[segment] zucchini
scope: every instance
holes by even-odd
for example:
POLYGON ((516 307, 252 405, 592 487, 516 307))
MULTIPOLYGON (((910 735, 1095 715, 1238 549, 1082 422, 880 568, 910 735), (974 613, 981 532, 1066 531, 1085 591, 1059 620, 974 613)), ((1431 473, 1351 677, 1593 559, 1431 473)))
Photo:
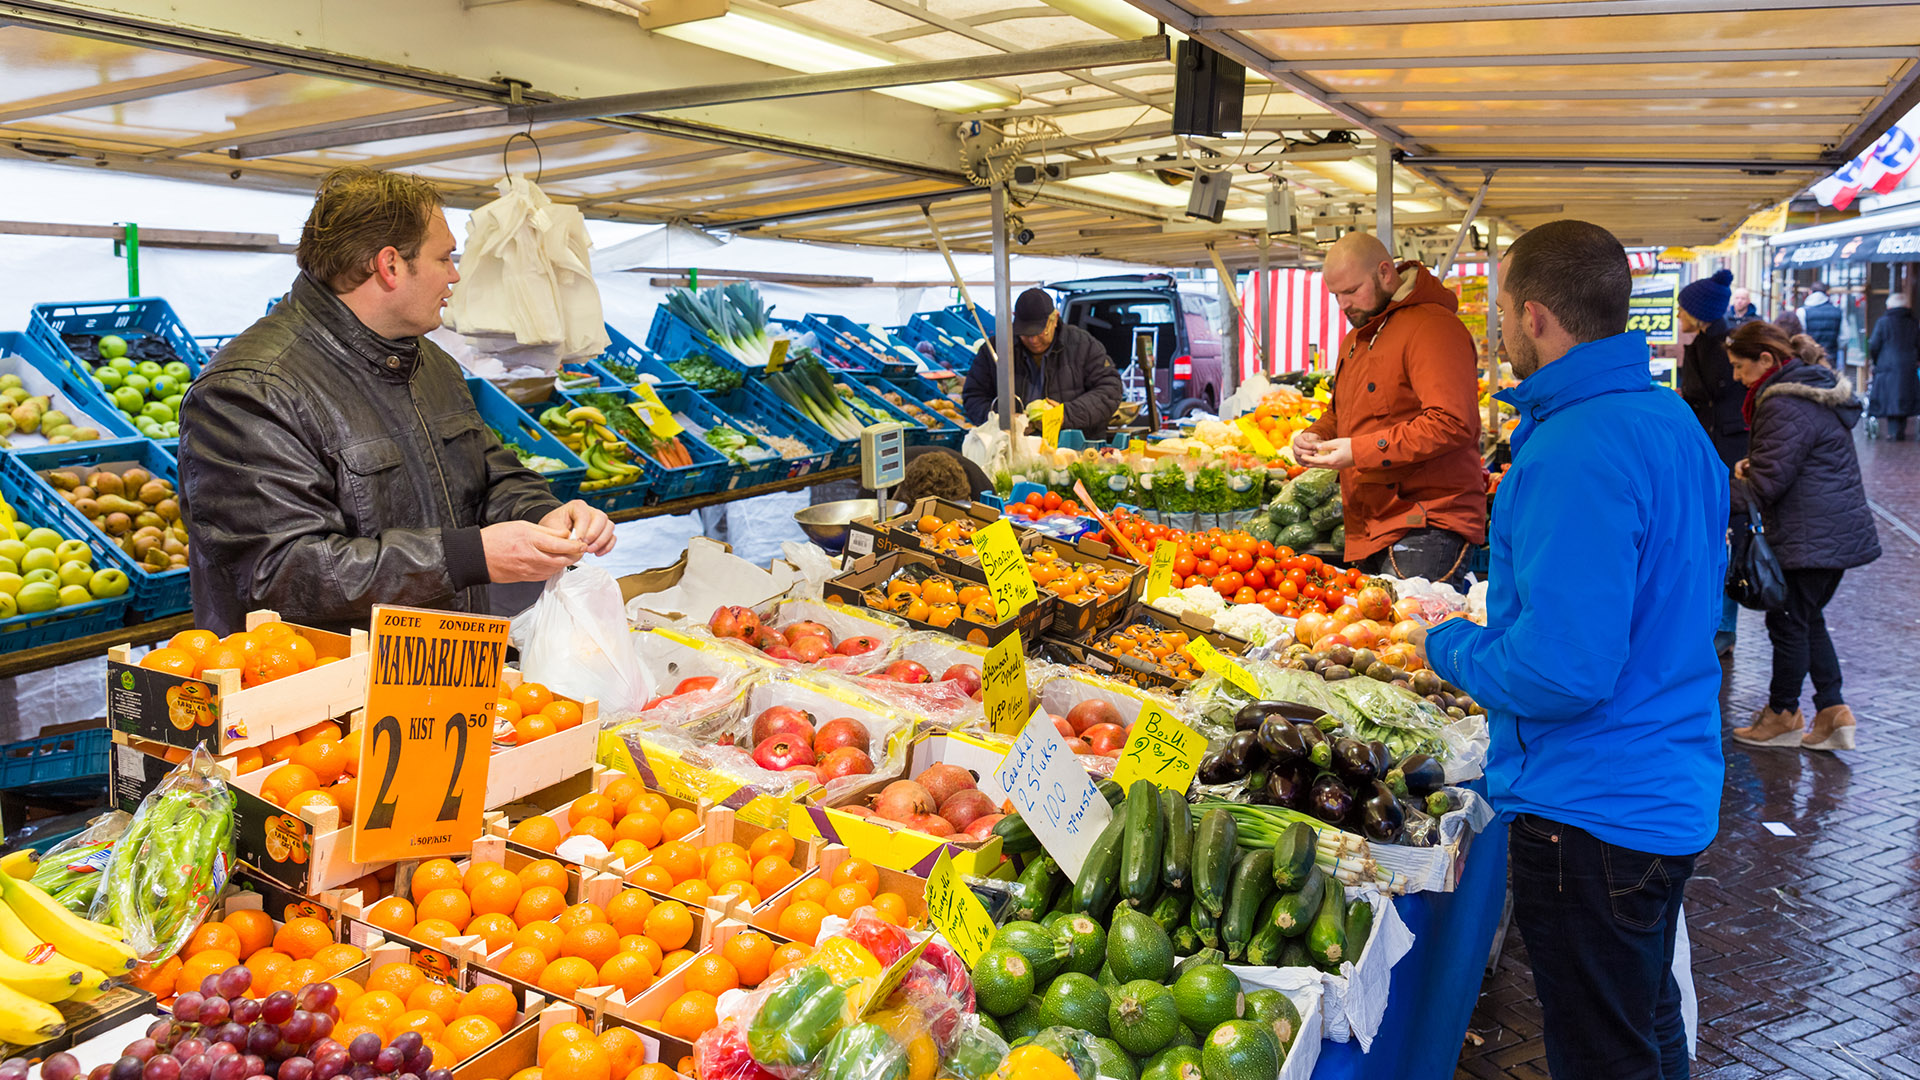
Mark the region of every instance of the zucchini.
POLYGON ((1296 891, 1282 894, 1272 913, 1272 921, 1283 934, 1290 937, 1298 937, 1306 933, 1309 924, 1317 914, 1329 877, 1316 865, 1309 872, 1305 883, 1296 891))
POLYGON ((1273 880, 1277 888, 1283 892, 1298 889, 1304 882, 1309 872, 1315 865, 1317 838, 1312 826, 1297 821, 1285 827, 1273 848, 1273 880))
POLYGON ((1176 966, 1173 973, 1174 981, 1193 968, 1210 964, 1224 964, 1227 958, 1218 950, 1203 946, 1188 954, 1176 966))
POLYGON ((1221 945, 1218 918, 1207 909, 1205 904, 1196 901, 1190 905, 1188 915, 1189 926, 1197 933, 1202 944, 1210 948, 1218 949, 1221 945))
POLYGON ((1252 851, 1241 858, 1234 871, 1230 886, 1229 900, 1221 920, 1221 939, 1230 959, 1238 960, 1245 957, 1247 946, 1255 934, 1257 917, 1272 890, 1273 852, 1262 847, 1252 851))
POLYGON ((1195 929, 1184 922, 1169 934, 1175 952, 1191 956, 1200 952, 1204 947, 1195 929))
POLYGON ((1308 954, 1322 970, 1337 971, 1347 956, 1345 941, 1346 906, 1343 886, 1337 879, 1328 883, 1318 911, 1308 931, 1305 945, 1308 954))
POLYGON ((1165 836, 1162 849, 1161 878, 1163 884, 1172 889, 1184 889, 1189 879, 1194 840, 1191 806, 1183 793, 1164 788, 1161 793, 1162 811, 1165 823, 1165 836))
POLYGON ((1358 963, 1371 933, 1374 917, 1374 907, 1363 899, 1358 899, 1349 906, 1345 923, 1345 943, 1348 960, 1358 963))
POLYGON ((1057 863, 1050 855, 1042 854, 1030 860, 1015 882, 1011 892, 1012 902, 1008 907, 1005 921, 1028 921, 1037 922, 1051 910, 1055 886, 1055 878, 1059 876, 1057 863))
POLYGON ((1118 783, 1107 777, 1101 777, 1095 781, 1096 788, 1105 799, 1111 808, 1118 808, 1125 799, 1127 793, 1118 783))
POLYGON ((1190 898, 1188 894, 1171 889, 1163 890, 1157 901, 1149 912, 1149 916, 1171 935, 1177 928, 1187 923, 1187 915, 1190 898))
POLYGON ((1106 922, 1118 898, 1118 881, 1120 866, 1120 843, 1126 822, 1125 814, 1116 814, 1090 848, 1071 893, 1071 909, 1076 912, 1086 912, 1102 923, 1106 922))
POLYGON ((1280 897, 1277 893, 1267 897, 1256 920, 1254 937, 1248 942, 1245 955, 1247 963, 1256 966, 1272 966, 1278 961, 1287 939, 1271 921, 1271 912, 1280 897))
POLYGON ((1289 937, 1283 938, 1284 944, 1278 960, 1274 966, 1307 968, 1313 966, 1311 961, 1300 938, 1289 937))
POLYGON ((1002 851, 1006 854, 1023 854, 1041 850, 1041 846, 1036 836, 1023 820, 1018 811, 1008 814, 993 825, 991 832, 1002 839, 1002 851))
POLYGON ((1146 909, 1159 886, 1165 825, 1163 819, 1158 787, 1150 779, 1140 779, 1133 782, 1120 812, 1127 821, 1121 845, 1120 888, 1122 896, 1136 909, 1146 909))
POLYGON ((1217 918, 1224 912, 1233 869, 1238 855, 1237 826, 1233 817, 1226 810, 1215 808, 1204 813, 1195 832, 1192 871, 1192 890, 1198 907, 1204 907, 1217 918))

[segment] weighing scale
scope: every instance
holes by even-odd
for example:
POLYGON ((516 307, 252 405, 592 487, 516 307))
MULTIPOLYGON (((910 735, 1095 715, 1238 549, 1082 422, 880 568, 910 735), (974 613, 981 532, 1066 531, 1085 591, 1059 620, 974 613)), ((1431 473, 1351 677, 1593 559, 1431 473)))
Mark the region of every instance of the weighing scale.
POLYGON ((906 467, 906 425, 895 421, 888 421, 864 427, 860 435, 861 486, 875 492, 877 506, 883 509, 889 505, 888 489, 899 484, 904 478, 906 467))

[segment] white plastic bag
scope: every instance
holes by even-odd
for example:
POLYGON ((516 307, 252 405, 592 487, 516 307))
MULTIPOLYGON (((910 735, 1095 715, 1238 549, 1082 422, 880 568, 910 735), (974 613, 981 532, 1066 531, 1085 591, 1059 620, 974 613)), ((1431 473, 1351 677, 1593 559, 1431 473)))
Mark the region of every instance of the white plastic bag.
POLYGON ((460 268, 462 276, 446 308, 446 326, 472 339, 477 351, 509 361, 530 364, 551 372, 564 360, 599 355, 608 345, 599 292, 590 265, 591 242, 578 207, 553 203, 534 183, 520 177, 507 177, 496 184, 501 196, 472 213, 460 268))
POLYGON ((543 684, 574 699, 597 698, 603 722, 609 725, 638 714, 653 694, 652 683, 637 655, 616 580, 605 571, 594 567, 576 567, 558 574, 547 582, 539 600, 511 621, 510 642, 520 651, 520 668, 526 680, 543 684))
POLYGON ((1245 381, 1221 404, 1218 415, 1223 420, 1228 420, 1253 411, 1261 399, 1273 390, 1273 384, 1263 373, 1257 373, 1245 381))

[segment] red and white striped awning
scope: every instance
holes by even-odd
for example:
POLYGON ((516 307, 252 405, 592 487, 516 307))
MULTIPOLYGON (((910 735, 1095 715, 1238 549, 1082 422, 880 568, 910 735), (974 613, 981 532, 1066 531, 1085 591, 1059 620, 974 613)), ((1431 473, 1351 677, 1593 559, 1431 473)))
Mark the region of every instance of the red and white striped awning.
POLYGON ((1272 325, 1273 355, 1264 367, 1267 374, 1332 367, 1349 324, 1318 270, 1283 269, 1249 273, 1242 297, 1247 321, 1242 324, 1241 373, 1242 380, 1261 370, 1260 329, 1264 322, 1272 325))
MULTIPOLYGON (((1631 268, 1634 272, 1655 270, 1658 264, 1658 251, 1650 250, 1631 250, 1627 252, 1631 268)), ((1447 278, 1487 276, 1487 263, 1483 261, 1464 261, 1455 264, 1448 272, 1447 278)))

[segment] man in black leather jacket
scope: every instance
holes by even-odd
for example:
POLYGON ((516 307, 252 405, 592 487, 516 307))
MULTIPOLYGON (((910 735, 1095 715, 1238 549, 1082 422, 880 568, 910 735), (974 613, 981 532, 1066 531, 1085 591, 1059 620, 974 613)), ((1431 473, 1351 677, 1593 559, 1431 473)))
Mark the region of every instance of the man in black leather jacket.
MULTIPOLYGON (((1124 387, 1111 359, 1097 339, 1078 327, 1063 324, 1048 294, 1036 287, 1023 292, 1016 303, 1013 326, 1015 362, 1013 388, 1017 409, 1045 399, 1063 405, 1062 429, 1083 431, 1090 440, 1104 439, 1113 416, 1124 398, 1124 387)), ((981 424, 997 405, 997 367, 990 344, 983 342, 968 373, 963 390, 963 407, 971 423, 981 424)))
POLYGON ((422 336, 440 325, 441 309, 455 280, 454 240, 432 186, 416 178, 352 168, 325 177, 296 252, 301 271, 287 299, 222 349, 182 402, 179 462, 196 625, 223 634, 241 629, 248 610, 270 607, 288 621, 334 630, 366 625, 375 603, 487 612, 486 584, 545 580, 589 553, 602 554, 613 547, 613 526, 604 513, 577 501, 561 505, 542 476, 520 465, 478 415, 457 362, 422 336))

